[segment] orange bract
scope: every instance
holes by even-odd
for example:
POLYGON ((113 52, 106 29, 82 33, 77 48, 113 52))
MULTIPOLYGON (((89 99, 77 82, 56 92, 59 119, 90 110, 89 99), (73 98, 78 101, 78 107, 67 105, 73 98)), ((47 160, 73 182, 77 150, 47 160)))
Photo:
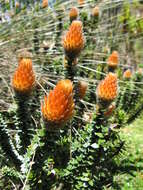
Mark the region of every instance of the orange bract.
POLYGON ((84 40, 82 26, 82 22, 80 21, 73 21, 70 27, 68 32, 66 34, 63 39, 63 45, 67 59, 71 60, 72 61, 79 55, 84 46, 84 40))
POLYGON ((111 55, 109 57, 107 63, 110 67, 116 67, 118 64, 119 60, 119 56, 117 51, 113 51, 111 55))
POLYGON ((32 66, 32 60, 27 58, 23 58, 19 63, 18 67, 14 74, 12 81, 12 85, 14 89, 17 93, 24 94, 29 94, 33 88, 35 84, 35 76, 32 66))
POLYGON ((42 8, 46 8, 48 5, 48 0, 43 0, 42 4, 42 8))
POLYGON ((79 14, 78 9, 75 7, 71 8, 71 9, 69 13, 69 17, 71 21, 76 20, 79 14))
POLYGON ((97 88, 97 94, 98 98, 104 101, 111 101, 115 99, 117 95, 117 78, 116 74, 110 73, 105 77, 105 79, 100 82, 97 88))
POLYGON ((124 72, 123 77, 126 79, 130 79, 132 75, 132 73, 130 69, 128 69, 124 72))
POLYGON ((41 106, 41 110, 43 115, 44 120, 52 124, 59 124, 59 127, 69 120, 73 116, 74 110, 73 91, 73 86, 71 81, 67 79, 68 80, 62 80, 58 82, 55 88, 51 91, 50 91, 49 95, 44 97, 44 101, 41 106))

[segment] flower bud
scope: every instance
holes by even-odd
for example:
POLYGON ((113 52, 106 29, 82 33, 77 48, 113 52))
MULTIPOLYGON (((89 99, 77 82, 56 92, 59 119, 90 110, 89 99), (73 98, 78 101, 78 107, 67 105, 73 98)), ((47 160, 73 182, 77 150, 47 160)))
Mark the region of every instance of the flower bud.
POLYGON ((42 114, 44 119, 47 123, 47 128, 50 129, 52 128, 53 130, 59 128, 60 128, 68 121, 72 118, 74 111, 73 91, 73 85, 71 81, 67 79, 66 80, 62 80, 58 82, 55 88, 51 91, 50 92, 48 96, 46 95, 42 104, 41 107, 42 114))
POLYGON ((123 78, 128 79, 130 79, 132 75, 132 73, 130 69, 127 69, 123 74, 123 78))
POLYGON ((35 84, 35 76, 32 66, 32 60, 30 59, 25 59, 27 58, 23 59, 22 59, 19 64, 18 67, 15 72, 12 79, 12 86, 16 93, 23 95, 29 95, 31 91, 32 91, 35 84))
POLYGON ((97 96, 99 100, 106 102, 110 102, 114 100, 117 96, 117 78, 116 74, 110 72, 105 78, 105 79, 101 81, 98 85, 97 90, 97 96))
POLYGON ((80 53, 84 46, 84 40, 82 26, 82 22, 80 21, 73 21, 69 29, 69 30, 66 34, 63 39, 63 46, 65 51, 66 57, 68 60, 73 61, 80 53))
POLYGON ((69 13, 69 17, 71 22, 74 20, 76 20, 79 14, 78 9, 75 7, 71 8, 71 9, 69 13))

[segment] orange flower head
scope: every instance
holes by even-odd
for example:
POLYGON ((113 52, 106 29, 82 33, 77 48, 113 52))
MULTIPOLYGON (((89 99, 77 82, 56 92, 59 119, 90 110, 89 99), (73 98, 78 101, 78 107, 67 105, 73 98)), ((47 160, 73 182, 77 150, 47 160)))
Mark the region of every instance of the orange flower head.
POLYGON ((85 1, 83 0, 77 0, 79 5, 83 5, 85 1))
POLYGON ((132 73, 130 69, 128 69, 124 72, 123 77, 126 79, 130 79, 132 75, 132 73))
POLYGON ((97 90, 97 95, 100 100, 109 102, 114 100, 117 96, 117 78, 116 74, 110 72, 105 78, 105 79, 101 81, 98 85, 97 90))
POLYGON ((44 101, 41 106, 41 109, 44 120, 49 123, 49 127, 48 125, 49 128, 51 123, 55 128, 57 124, 58 128, 59 128, 62 126, 69 120, 70 120, 73 115, 74 111, 73 91, 73 85, 71 81, 67 79, 66 80, 62 80, 58 82, 55 88, 51 91, 50 91, 48 96, 45 96, 44 101))
POLYGON ((44 8, 48 7, 48 0, 43 0, 42 3, 42 8, 44 8))
POLYGON ((32 60, 28 58, 25 58, 21 60, 13 76, 12 83, 12 85, 16 93, 23 95, 28 95, 32 90, 35 84, 35 76, 32 66, 32 60))
POLYGON ((99 15, 99 7, 97 6, 95 6, 92 11, 92 16, 94 17, 98 17, 99 15))
POLYGON ((141 75, 143 74, 143 69, 141 68, 140 67, 137 71, 138 74, 141 75))
POLYGON ((71 8, 71 9, 69 13, 70 22, 71 21, 76 20, 79 14, 79 12, 77 8, 75 7, 71 8))
POLYGON ((82 81, 80 81, 78 87, 78 91, 80 99, 83 99, 86 93, 88 85, 86 82, 82 81))
POLYGON ((71 61, 73 61, 80 53, 84 46, 84 39, 82 27, 82 22, 80 21, 73 21, 69 29, 69 30, 66 34, 63 39, 63 45, 67 59, 71 61))
POLYGON ((113 51, 111 55, 109 57, 107 62, 108 66, 113 67, 117 67, 119 60, 119 56, 117 51, 113 51))
POLYGON ((15 5, 16 8, 19 8, 20 6, 19 2, 16 2, 15 5))
POLYGON ((108 117, 109 116, 112 114, 115 109, 115 104, 111 104, 107 109, 104 114, 104 115, 108 117))

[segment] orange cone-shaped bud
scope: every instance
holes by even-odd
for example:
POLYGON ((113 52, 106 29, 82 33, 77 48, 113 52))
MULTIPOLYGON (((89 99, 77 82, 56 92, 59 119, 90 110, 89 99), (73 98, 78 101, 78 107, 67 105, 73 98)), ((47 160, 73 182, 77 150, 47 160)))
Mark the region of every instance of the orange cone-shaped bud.
POLYGON ((35 76, 32 66, 32 60, 28 58, 23 58, 25 59, 22 59, 19 63, 18 67, 15 72, 12 79, 12 86, 16 93, 23 95, 29 95, 29 94, 32 90, 35 84, 35 76))
POLYGON ((78 85, 78 91, 80 100, 81 99, 83 99, 86 93, 88 85, 86 82, 82 81, 80 81, 78 85))
POLYGON ((132 75, 132 73, 130 69, 128 69, 124 72, 123 77, 123 78, 128 79, 130 79, 132 75))
POLYGON ((85 1, 86 0, 77 0, 79 5, 83 5, 85 1))
POLYGON ((111 67, 116 68, 119 62, 119 56, 117 51, 113 51, 111 55, 109 57, 107 61, 108 66, 111 67))
POLYGON ((65 51, 66 57, 68 60, 73 61, 80 53, 84 46, 84 39, 82 27, 82 22, 80 21, 73 21, 69 29, 69 30, 66 34, 63 39, 63 46, 65 51))
POLYGON ((69 17, 71 22, 74 20, 76 20, 79 14, 79 12, 77 8, 75 7, 71 8, 71 9, 69 13, 69 17))
POLYGON ((42 8, 44 8, 48 7, 48 0, 43 0, 42 3, 42 8))
POLYGON ((53 129, 53 130, 61 127, 69 120, 70 120, 73 115, 74 111, 73 91, 73 85, 71 81, 67 79, 68 80, 62 80, 58 82, 55 88, 51 91, 50 92, 48 96, 45 96, 44 101, 41 106, 41 109, 44 120, 47 122, 48 126, 49 130, 50 129, 52 125, 53 129))
POLYGON ((139 75, 143 75, 143 69, 141 68, 140 67, 137 71, 137 72, 139 75))
POLYGON ((20 6, 19 2, 16 2, 15 5, 16 8, 19 8, 20 6))
POLYGON ((92 11, 92 16, 94 17, 98 17, 99 15, 99 7, 97 6, 95 6, 92 11))
POLYGON ((116 74, 110 72, 105 78, 105 79, 100 82, 97 88, 97 96, 100 100, 109 102, 114 100, 117 96, 117 78, 116 74))

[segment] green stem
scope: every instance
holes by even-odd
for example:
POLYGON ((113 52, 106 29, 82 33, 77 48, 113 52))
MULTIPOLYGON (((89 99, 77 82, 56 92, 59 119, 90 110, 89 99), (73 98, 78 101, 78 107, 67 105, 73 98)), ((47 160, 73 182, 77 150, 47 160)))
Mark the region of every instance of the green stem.
POLYGON ((5 152, 11 162, 14 163, 15 166, 19 169, 20 169, 20 165, 22 164, 22 158, 20 154, 19 156, 19 154, 15 148, 15 146, 14 146, 9 134, 9 132, 7 128, 7 124, 5 120, 4 121, 3 116, 4 115, 0 114, 0 143, 4 152, 5 152))
POLYGON ((23 155, 25 153, 27 148, 30 144, 31 142, 31 138, 33 134, 31 123, 32 122, 31 115, 30 111, 28 107, 28 100, 26 98, 22 97, 21 98, 16 100, 17 102, 18 107, 17 110, 17 119, 18 123, 17 127, 18 133, 20 140, 20 151, 23 155))

